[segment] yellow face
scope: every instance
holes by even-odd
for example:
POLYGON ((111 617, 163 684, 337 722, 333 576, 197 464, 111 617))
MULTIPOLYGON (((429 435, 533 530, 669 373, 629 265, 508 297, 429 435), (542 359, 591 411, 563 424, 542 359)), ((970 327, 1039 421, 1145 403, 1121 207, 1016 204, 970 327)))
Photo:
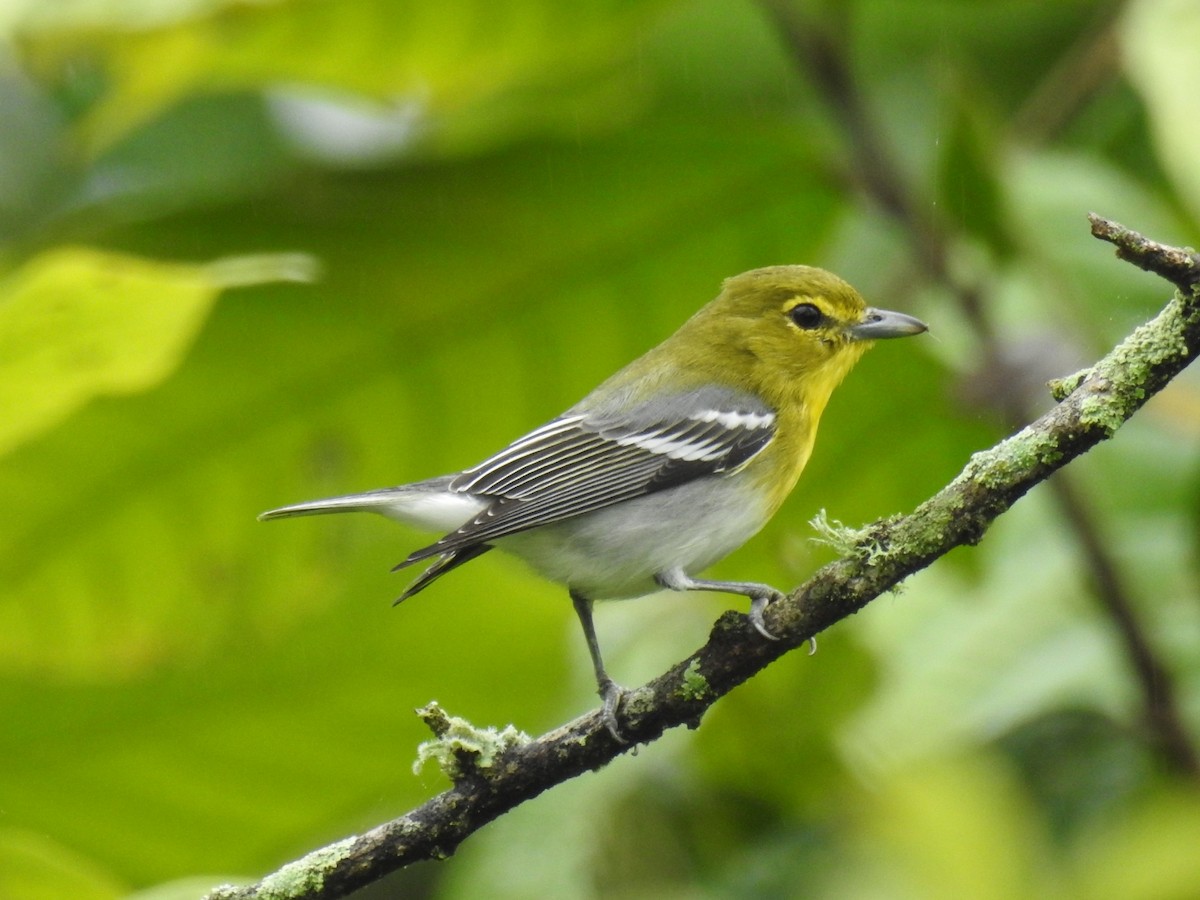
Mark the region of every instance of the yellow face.
POLYGON ((646 397, 665 390, 678 391, 709 384, 727 385, 756 394, 777 410, 796 410, 815 423, 833 390, 874 340, 924 332, 924 324, 908 316, 869 308, 854 288, 826 270, 803 266, 778 266, 753 270, 726 280, 720 295, 688 320, 674 335, 614 376, 603 388, 606 395, 619 390, 627 399, 646 397))
POLYGON ((845 375, 871 344, 854 336, 853 327, 862 323, 868 312, 862 297, 848 283, 826 271, 802 266, 782 266, 750 271, 726 280, 721 296, 704 311, 733 325, 726 336, 766 369, 784 377, 815 377, 832 381, 829 390, 845 375))
POLYGON ((776 310, 767 311, 768 316, 781 312, 793 353, 804 354, 823 351, 832 355, 852 345, 860 348, 859 355, 870 344, 853 339, 848 329, 861 321, 866 307, 860 296, 846 285, 851 293, 842 296, 804 293, 787 296, 776 310))
POLYGON ((686 323, 671 341, 676 359, 694 370, 705 370, 725 383, 742 384, 768 398, 801 395, 807 409, 821 410, 832 391, 876 339, 904 336, 925 330, 923 323, 905 315, 869 308, 856 290, 839 277, 821 269, 804 266, 777 266, 753 270, 725 280, 721 294, 686 323))

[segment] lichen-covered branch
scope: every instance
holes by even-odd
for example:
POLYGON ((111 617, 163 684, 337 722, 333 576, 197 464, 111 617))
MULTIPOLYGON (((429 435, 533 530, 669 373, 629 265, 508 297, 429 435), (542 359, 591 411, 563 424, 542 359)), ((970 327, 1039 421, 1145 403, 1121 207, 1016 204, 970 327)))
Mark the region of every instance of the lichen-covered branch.
POLYGON ((953 548, 979 542, 993 521, 1035 485, 1117 431, 1147 400, 1200 354, 1200 300, 1195 273, 1200 267, 1192 251, 1163 246, 1099 217, 1093 217, 1093 232, 1117 245, 1120 257, 1169 278, 1180 289, 1156 318, 1140 327, 1090 369, 1057 383, 1058 406, 997 446, 975 454, 958 477, 908 515, 893 517, 844 535, 854 540, 845 557, 823 568, 766 613, 769 627, 782 640, 764 641, 739 613, 727 612, 717 622, 706 644, 654 681, 629 693, 621 708, 621 726, 630 743, 616 743, 595 711, 533 741, 487 730, 477 732, 433 709, 424 712, 436 731, 453 735, 453 787, 399 818, 314 852, 252 886, 217 888, 209 900, 341 897, 414 861, 447 857, 473 832, 505 812, 560 783, 606 764, 638 743, 653 741, 669 728, 696 725, 714 701, 814 635, 856 611, 953 548), (487 751, 472 755, 475 745, 487 751))
MULTIPOLYGON (((991 319, 986 283, 949 264, 957 241, 948 222, 930 205, 913 202, 916 194, 855 76, 844 36, 844 21, 831 5, 817 15, 788 0, 761 0, 761 6, 776 26, 798 72, 805 74, 845 137, 849 180, 884 214, 898 223, 922 279, 940 285, 955 301, 978 342, 978 355, 991 377, 1010 349, 991 319)), ((1078 548, 1083 574, 1098 604, 1107 614, 1142 698, 1141 718, 1149 725, 1145 736, 1171 770, 1200 779, 1200 754, 1186 733, 1170 670, 1155 648, 1130 587, 1132 580, 1123 577, 1115 549, 1104 539, 1099 517, 1066 472, 1053 480, 1050 488, 1068 534, 1078 548)), ((1115 6, 1099 15, 1095 32, 1082 37, 1031 95, 1010 126, 1022 145, 1060 127, 1083 108, 1085 98, 1103 79, 1112 77, 1117 11, 1115 6)), ((1157 273, 1186 290, 1197 272, 1196 254, 1148 242, 1154 246, 1129 247, 1128 260, 1157 273)), ((984 403, 1012 423, 1027 421, 1035 408, 1019 388, 989 391, 984 403)), ((1118 256, 1130 234, 1118 234, 1121 228, 1098 217, 1093 219, 1093 234, 1118 243, 1118 256)), ((1069 381, 1055 384, 1056 398, 1070 392, 1069 381)))

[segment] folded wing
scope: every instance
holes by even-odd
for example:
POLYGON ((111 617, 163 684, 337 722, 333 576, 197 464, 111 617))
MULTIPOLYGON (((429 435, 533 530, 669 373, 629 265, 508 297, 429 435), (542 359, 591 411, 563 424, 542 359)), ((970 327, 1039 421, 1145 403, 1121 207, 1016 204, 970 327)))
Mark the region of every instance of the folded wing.
POLYGON ((606 415, 571 412, 540 427, 488 459, 453 478, 449 490, 492 501, 478 515, 437 542, 410 555, 401 566, 434 556, 458 552, 519 532, 583 514, 700 478, 737 470, 765 448, 775 434, 775 413, 754 397, 721 389, 708 389, 683 398, 673 397, 623 413, 606 415))

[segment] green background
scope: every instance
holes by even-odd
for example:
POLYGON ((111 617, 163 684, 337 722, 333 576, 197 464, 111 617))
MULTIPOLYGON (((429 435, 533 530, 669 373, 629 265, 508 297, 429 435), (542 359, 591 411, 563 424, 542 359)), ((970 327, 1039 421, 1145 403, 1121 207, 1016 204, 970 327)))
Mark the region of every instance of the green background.
MULTIPOLYGON (((801 487, 768 529, 713 571, 790 587, 832 556, 807 522, 820 510, 850 525, 911 508, 1012 427, 999 410, 1027 383, 1026 415, 1050 404, 1041 382, 1083 366, 1169 298, 1165 284, 1116 261, 1086 230, 1091 209, 1173 244, 1199 242, 1200 6, 1180 0, 1117 3, 942 0, 851 2, 360 0, 64 0, 0 5, 0 898, 194 897, 221 880, 252 880, 310 849, 402 813, 447 785, 435 770, 411 771, 424 728, 410 711, 433 699, 472 722, 543 732, 595 705, 588 657, 564 592, 493 553, 393 611, 406 577, 387 570, 428 537, 366 515, 257 524, 266 507, 419 479, 468 466, 572 403, 606 375, 670 333, 732 274, 760 265, 800 261, 837 270, 876 304, 922 316, 932 335, 876 347, 834 397, 801 487), (787 16, 832 42, 859 85, 868 124, 918 213, 945 237, 946 273, 913 253, 913 222, 890 215, 863 187, 860 147, 807 55, 779 31, 787 16), (975 285, 997 337, 986 346, 958 301, 954 283, 975 285)), ((399 873, 375 894, 438 897, 1186 898, 1200 885, 1199 777, 1159 749, 1117 631, 1053 494, 1039 488, 1001 520, 979 548, 959 550, 823 636, 817 656, 792 655, 719 703, 696 732, 681 732, 538 798, 470 839, 452 860, 399 873)), ((1200 380, 1190 371, 1106 445, 1070 468, 1152 651, 1174 679, 1174 706, 1196 744, 1200 722, 1200 380)), ((600 606, 597 624, 613 677, 637 685, 696 647, 730 598, 691 594, 600 606)))

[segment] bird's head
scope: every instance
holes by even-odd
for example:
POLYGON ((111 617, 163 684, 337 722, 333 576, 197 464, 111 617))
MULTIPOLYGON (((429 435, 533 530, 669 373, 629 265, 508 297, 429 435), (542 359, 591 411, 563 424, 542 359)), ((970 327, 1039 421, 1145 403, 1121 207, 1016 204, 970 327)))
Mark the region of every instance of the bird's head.
POLYGON ((768 394, 802 388, 813 404, 822 407, 831 392, 875 340, 913 335, 928 330, 924 323, 908 315, 869 307, 851 285, 826 270, 798 265, 759 268, 727 279, 719 296, 688 321, 680 332, 690 332, 683 342, 700 354, 710 354, 710 365, 735 369, 735 380, 752 379, 759 390, 768 394))

